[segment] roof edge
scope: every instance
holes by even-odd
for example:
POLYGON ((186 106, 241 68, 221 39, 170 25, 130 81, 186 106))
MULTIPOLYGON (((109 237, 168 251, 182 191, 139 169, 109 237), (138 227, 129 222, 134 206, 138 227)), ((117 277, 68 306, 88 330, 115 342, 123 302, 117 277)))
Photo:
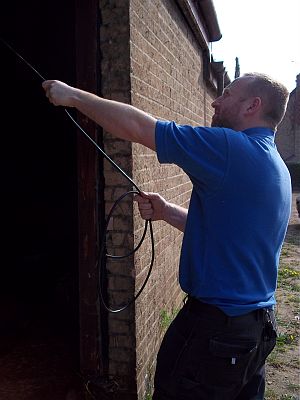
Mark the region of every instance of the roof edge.
POLYGON ((210 42, 212 42, 219 41, 222 37, 222 36, 219 25, 215 8, 212 0, 197 0, 197 2, 201 10, 206 23, 209 34, 210 42))
POLYGON ((215 9, 212 0, 176 0, 176 1, 186 18, 195 35, 202 44, 203 42, 207 48, 210 42, 214 42, 220 40, 222 36, 220 30, 215 9))

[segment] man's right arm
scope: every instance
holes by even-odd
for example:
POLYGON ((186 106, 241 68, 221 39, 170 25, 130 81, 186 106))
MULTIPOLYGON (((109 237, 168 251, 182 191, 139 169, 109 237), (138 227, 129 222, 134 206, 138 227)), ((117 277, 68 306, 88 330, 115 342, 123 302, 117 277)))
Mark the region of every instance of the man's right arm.
POLYGON ((111 134, 122 139, 142 144, 150 149, 155 150, 155 128, 157 120, 148 114, 130 105, 115 101, 104 99, 93 94, 70 86, 62 82, 53 80, 43 82, 43 87, 50 102, 57 106, 74 107, 79 111, 102 127, 111 134))
POLYGON ((163 220, 183 232, 184 232, 185 228, 188 210, 187 209, 172 203, 167 202, 164 198, 157 193, 144 193, 144 192, 134 198, 138 203, 139 210, 142 218, 146 219, 150 219, 154 221, 159 220, 163 220))

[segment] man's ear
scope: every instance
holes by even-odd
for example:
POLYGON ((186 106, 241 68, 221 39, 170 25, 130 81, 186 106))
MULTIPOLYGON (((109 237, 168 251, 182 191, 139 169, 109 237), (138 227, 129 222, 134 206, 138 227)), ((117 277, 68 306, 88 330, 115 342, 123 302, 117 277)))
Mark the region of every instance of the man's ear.
POLYGON ((252 115, 256 113, 261 110, 262 105, 262 101, 260 97, 253 97, 252 99, 251 97, 247 103, 246 108, 246 112, 248 115, 252 115))

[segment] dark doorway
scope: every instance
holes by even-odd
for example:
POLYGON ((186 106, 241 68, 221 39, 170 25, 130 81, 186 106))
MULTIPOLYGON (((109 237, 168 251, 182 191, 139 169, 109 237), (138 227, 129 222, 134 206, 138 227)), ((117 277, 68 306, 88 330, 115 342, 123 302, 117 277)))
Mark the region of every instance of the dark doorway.
MULTIPOLYGON (((0 42, 1 66, 1 149, 2 249, 0 269, 0 398, 7 400, 41 400, 80 399, 79 366, 78 270, 77 241, 78 226, 77 207, 76 131, 62 110, 49 104, 41 87, 42 80, 0 42)), ((1 36, 35 67, 46 78, 62 80, 72 85, 76 80, 75 39, 75 10, 73 0, 61 1, 57 0, 33 1, 10 0, 1 7, 1 36)))

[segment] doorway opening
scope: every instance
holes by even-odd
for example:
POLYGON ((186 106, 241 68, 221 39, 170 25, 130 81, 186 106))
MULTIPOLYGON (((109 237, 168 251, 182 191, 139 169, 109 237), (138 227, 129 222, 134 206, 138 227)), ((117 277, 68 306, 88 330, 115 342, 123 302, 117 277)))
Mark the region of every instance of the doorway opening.
MULTIPOLYGON (((80 399, 79 356, 79 345, 78 241, 76 129, 66 117, 63 110, 50 105, 41 86, 42 80, 0 42, 1 61, 2 93, 1 197, 2 201, 2 259, 0 267, 0 398, 8 400, 41 400, 80 399)), ((35 67, 45 78, 58 79, 74 85, 76 81, 75 38, 75 7, 73 1, 46 0, 42 2, 11 0, 3 5, 1 13, 1 36, 35 67)))

